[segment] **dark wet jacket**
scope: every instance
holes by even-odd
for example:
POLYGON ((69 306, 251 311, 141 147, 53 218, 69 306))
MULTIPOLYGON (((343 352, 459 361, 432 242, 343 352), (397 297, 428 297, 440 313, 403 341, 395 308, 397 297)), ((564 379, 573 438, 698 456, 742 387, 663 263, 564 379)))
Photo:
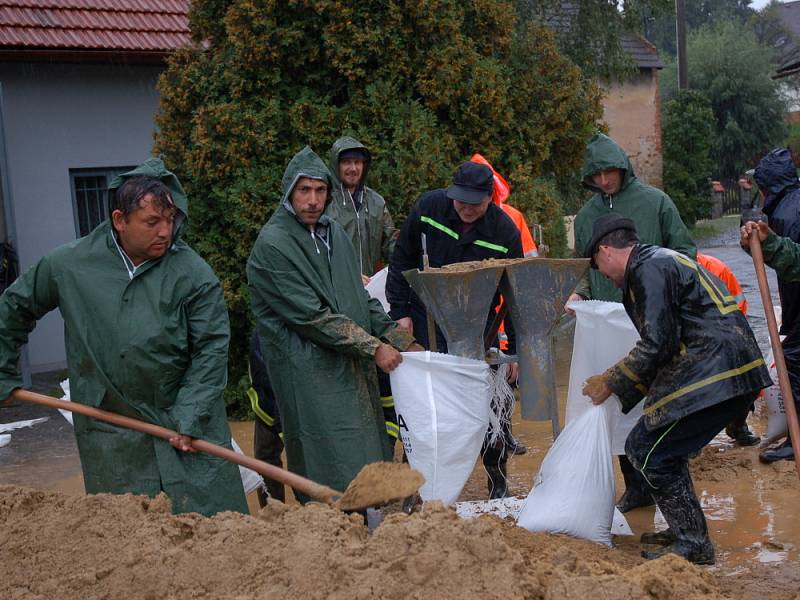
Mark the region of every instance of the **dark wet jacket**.
POLYGON ((414 340, 384 313, 379 301, 370 298, 363 286, 354 249, 342 227, 325 215, 321 217, 313 233, 295 217, 289 198, 298 178, 304 176, 332 183, 327 166, 307 146, 291 160, 283 177, 283 201, 259 234, 247 264, 247 275, 252 307, 270 379, 279 405, 289 470, 342 491, 366 463, 391 459, 378 387, 374 356, 382 340, 404 351, 414 340))
POLYGON ((371 276, 379 269, 381 264, 388 264, 395 242, 397 232, 383 196, 365 184, 371 162, 371 155, 365 146, 352 137, 341 137, 333 145, 330 152, 329 166, 333 180, 331 200, 326 209, 326 214, 338 222, 344 229, 350 238, 361 264, 361 271, 364 275, 371 276), (339 179, 339 158, 341 153, 353 149, 362 149, 367 156, 361 181, 355 193, 355 200, 339 179))
MULTIPOLYGON (((425 330, 425 306, 401 274, 406 270, 423 268, 421 234, 425 234, 430 267, 434 268, 456 263, 491 259, 522 258, 523 254, 519 231, 510 218, 494 203, 490 204, 485 215, 475 223, 466 233, 462 233, 464 225, 453 206, 453 201, 446 196, 446 189, 438 189, 422 194, 401 229, 399 238, 390 262, 386 290, 386 297, 391 306, 390 315, 395 319, 413 317, 415 332, 425 330)), ((511 352, 513 353, 513 325, 508 332, 511 352)), ((488 316, 493 316, 499 301, 498 294, 488 316)))
MULTIPOLYGON (((588 144, 582 174, 583 186, 596 193, 578 213, 575 220, 575 250, 577 256, 585 256, 585 246, 590 242, 594 222, 602 215, 612 212, 634 220, 640 240, 644 243, 653 244, 675 250, 693 259, 696 257, 696 247, 672 200, 664 192, 642 182, 635 175, 628 156, 622 148, 608 136, 596 134, 588 144), (600 171, 613 168, 623 169, 623 176, 620 189, 615 195, 606 195, 592 182, 592 175, 600 171)), ((585 298, 621 302, 621 294, 612 282, 595 269, 590 269, 588 274, 579 284, 575 291, 585 298)))
MULTIPOLYGON (((108 219, 85 237, 53 250, 27 271, 0 297, 0 398, 22 385, 17 368, 19 345, 25 342, 37 319, 58 307, 64 319, 67 360, 73 401, 154 423, 231 449, 231 438, 222 395, 226 384, 229 335, 228 317, 220 284, 210 267, 180 238, 180 224, 188 215, 188 201, 176 177, 157 159, 150 159, 133 171, 121 175, 110 186, 116 190, 127 178, 142 175, 157 177, 168 186, 179 212, 173 244, 161 258, 144 262, 130 275, 108 219)), ((238 468, 227 461, 202 453, 182 453, 164 440, 75 414, 73 419, 87 493, 134 493, 156 496, 162 489, 171 497, 174 512, 213 513, 226 510, 248 512, 238 468)))
POLYGON ((660 428, 708 407, 748 393, 753 393, 772 384, 764 360, 748 323, 722 282, 691 260, 674 251, 640 243, 632 251, 626 270, 622 289, 624 307, 641 337, 629 354, 609 370, 609 386, 620 398, 624 413, 628 412, 646 396, 643 419, 648 430, 660 428))
MULTIPOLYGON (((764 212, 767 216, 770 228, 780 236, 785 237, 794 242, 800 242, 800 183, 797 176, 797 171, 790 152, 786 149, 778 149, 771 152, 761 160, 754 173, 754 178, 765 197, 764 212)), ((800 324, 800 282, 788 280, 778 275, 778 287, 782 311, 781 335, 787 335, 800 324)))

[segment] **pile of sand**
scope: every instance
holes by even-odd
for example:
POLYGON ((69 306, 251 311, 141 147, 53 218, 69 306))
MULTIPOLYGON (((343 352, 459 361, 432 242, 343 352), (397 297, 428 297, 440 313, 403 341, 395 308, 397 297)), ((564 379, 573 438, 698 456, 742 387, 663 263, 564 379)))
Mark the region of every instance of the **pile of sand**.
POLYGON ((674 556, 647 563, 620 552, 564 537, 530 533, 492 517, 463 521, 451 510, 434 505, 415 515, 393 514, 371 535, 359 518, 316 503, 295 509, 275 503, 256 517, 227 513, 208 519, 195 514, 172 516, 167 499, 104 495, 77 497, 0 485, 0 598, 90 599, 125 596, 132 598, 449 598, 614 599, 653 598, 661 599, 720 598, 712 575, 674 556))
POLYGON ((700 481, 717 482, 725 482, 757 477, 760 479, 762 489, 800 489, 800 480, 797 475, 793 461, 780 461, 766 465, 759 462, 758 457, 759 448, 755 447, 740 447, 734 446, 728 447, 706 446, 698 457, 690 461, 690 467, 693 478, 700 481))

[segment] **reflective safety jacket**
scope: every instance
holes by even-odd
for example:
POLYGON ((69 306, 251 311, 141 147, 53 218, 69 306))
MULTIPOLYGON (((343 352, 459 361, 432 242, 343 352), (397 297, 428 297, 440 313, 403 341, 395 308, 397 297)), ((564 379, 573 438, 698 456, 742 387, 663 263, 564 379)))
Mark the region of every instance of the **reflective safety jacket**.
MULTIPOLYGON (((584 256, 586 246, 590 241, 594 222, 604 214, 615 213, 633 220, 636 226, 639 239, 644 243, 657 245, 678 251, 692 259, 696 258, 696 247, 672 200, 664 192, 644 183, 636 177, 628 156, 622 148, 608 136, 597 133, 588 144, 582 174, 583 186, 595 193, 578 213, 575 220, 575 251, 577 256, 584 256), (620 189, 615 195, 606 195, 592 182, 592 175, 602 170, 616 168, 623 170, 623 177, 620 189)), ((596 269, 590 269, 588 274, 582 279, 575 291, 586 299, 622 302, 620 291, 596 269)))
POLYGON ((749 325, 733 298, 717 279, 686 257, 674 251, 640 243, 632 251, 626 270, 622 289, 624 307, 641 337, 631 352, 608 371, 608 385, 621 399, 623 412, 628 412, 646 396, 643 417, 648 430, 657 429, 710 406, 772 385, 766 365, 749 325))
MULTIPOLYGON (((406 270, 423 268, 421 235, 425 234, 430 267, 441 267, 456 263, 490 259, 519 258, 523 256, 519 232, 514 224, 496 204, 490 204, 484 216, 469 227, 465 227, 453 206, 453 201, 446 197, 446 189, 438 189, 422 194, 401 229, 400 235, 389 265, 386 293, 387 299, 391 306, 390 315, 395 319, 425 314, 424 304, 412 290, 402 274, 406 270)), ((418 327, 424 328, 424 322, 414 322, 415 332, 418 327)), ((493 312, 500 301, 498 293, 492 308, 493 312)))
POLYGON ((359 258, 362 274, 371 276, 381 269, 381 263, 387 264, 395 243, 397 232, 383 196, 365 184, 371 163, 371 157, 367 148, 354 138, 345 136, 336 140, 331 149, 329 163, 332 179, 331 199, 325 213, 341 225, 349 237, 359 258), (360 184, 355 193, 358 201, 344 187, 339 179, 339 157, 342 152, 353 149, 361 149, 367 156, 360 184))
POLYGON ((721 260, 710 255, 698 253, 697 258, 698 263, 716 277, 724 284, 744 315, 746 315, 748 305, 742 289, 737 279, 729 267, 721 260))
MULTIPOLYGON (((38 319, 57 307, 63 316, 69 377, 73 401, 160 425, 231 449, 231 437, 222 396, 226 384, 229 335, 228 317, 219 281, 207 263, 180 239, 180 226, 166 255, 130 269, 108 219, 86 236, 51 251, 10 286, 0 299, 0 397, 5 398, 13 389, 22 385, 17 368, 19 349, 38 319)), ((136 431, 75 414, 74 422, 86 493, 131 493, 155 496, 163 490, 171 499, 173 512, 197 512, 207 515, 229 510, 248 512, 238 467, 224 460, 201 452, 180 453, 166 441, 136 431)), ((179 213, 175 223, 188 219, 188 201, 176 177, 157 159, 152 159, 111 183, 117 189, 124 179, 140 175, 160 178, 169 188, 179 213)))

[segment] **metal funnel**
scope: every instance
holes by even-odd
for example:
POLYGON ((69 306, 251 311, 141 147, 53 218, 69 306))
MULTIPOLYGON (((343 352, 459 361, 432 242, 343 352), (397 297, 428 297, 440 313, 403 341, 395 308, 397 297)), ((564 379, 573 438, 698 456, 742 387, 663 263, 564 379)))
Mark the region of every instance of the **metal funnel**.
POLYGON ((589 267, 589 259, 560 259, 530 258, 507 263, 500 290, 508 300, 516 336, 516 342, 520 373, 519 380, 522 418, 532 420, 552 420, 554 438, 560 431, 555 381, 552 330, 563 313, 565 302, 589 267))
POLYGON ((447 340, 448 353, 464 357, 480 360, 485 359, 484 332, 494 296, 503 273, 504 265, 487 266, 485 261, 475 261, 444 268, 434 268, 423 271, 411 270, 402 273, 412 288, 432 314, 447 340))

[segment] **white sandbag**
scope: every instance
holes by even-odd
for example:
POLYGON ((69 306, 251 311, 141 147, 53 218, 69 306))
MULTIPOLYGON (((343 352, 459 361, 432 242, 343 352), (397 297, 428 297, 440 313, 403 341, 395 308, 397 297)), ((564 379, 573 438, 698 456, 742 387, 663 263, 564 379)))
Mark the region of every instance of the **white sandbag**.
MULTIPOLYGON (((590 300, 569 303, 568 307, 576 312, 576 321, 566 407, 566 423, 570 422, 584 413, 591 407, 590 399, 581 392, 587 377, 601 373, 627 355, 639 339, 639 335, 621 303, 590 300)), ((642 414, 642 401, 626 415, 622 414, 620 402, 616 395, 612 395, 605 403, 608 407, 612 431, 611 450, 614 455, 624 455, 624 444, 629 433, 642 414)))
POLYGON ((1 448, 9 444, 12 436, 9 434, 0 434, 0 448, 1 448))
POLYGON ((389 313, 390 306, 386 298, 385 289, 388 273, 388 267, 386 267, 376 273, 371 277, 369 282, 366 286, 366 290, 372 298, 378 299, 381 303, 385 312, 389 313))
MULTIPOLYGON (((264 484, 263 479, 260 474, 243 466, 238 466, 243 485, 246 494, 249 494, 264 484)), ((70 401, 70 390, 69 381, 68 379, 61 382, 60 385, 64 394, 61 399, 66 401, 70 401)), ((58 410, 70 424, 73 425, 73 413, 70 411, 59 409, 58 410)), ((242 450, 233 438, 231 438, 232 449, 239 454, 244 455, 242 450)))
POLYGON ((489 424, 490 400, 490 369, 486 362, 456 356, 429 352, 405 352, 401 365, 390 374, 392 389, 401 437, 410 466, 423 474, 425 482, 419 493, 424 501, 439 500, 447 506, 455 502, 473 469, 489 424))
POLYGON ((774 384, 764 390, 763 400, 767 406, 768 416, 767 432, 761 446, 769 445, 774 441, 787 435, 788 431, 788 424, 785 411, 785 406, 778 382, 778 375, 772 352, 767 355, 766 361, 769 366, 769 374, 774 384))
POLYGON ((518 518, 518 525, 532 531, 540 531, 565 534, 611 546, 611 530, 614 517, 614 475, 610 445, 609 406, 607 402, 599 406, 593 406, 566 426, 546 455, 534 480, 534 486, 527 498, 518 518))

